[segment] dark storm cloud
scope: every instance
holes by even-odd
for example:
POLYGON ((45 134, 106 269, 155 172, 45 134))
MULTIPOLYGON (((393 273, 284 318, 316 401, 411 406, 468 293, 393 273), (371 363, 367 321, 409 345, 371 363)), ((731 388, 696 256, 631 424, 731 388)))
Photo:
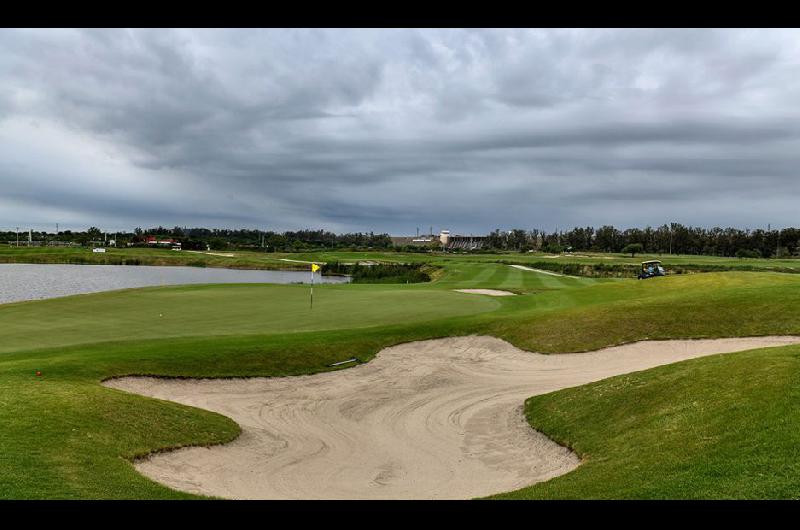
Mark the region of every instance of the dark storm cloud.
POLYGON ((770 30, 2 30, 0 44, 0 228, 22 224, 103 225, 112 228, 159 224, 245 226, 279 229, 306 227, 412 233, 418 225, 478 233, 497 227, 566 227, 576 224, 660 224, 669 220, 701 224, 795 224, 800 138, 800 69, 796 63, 800 32, 770 30))

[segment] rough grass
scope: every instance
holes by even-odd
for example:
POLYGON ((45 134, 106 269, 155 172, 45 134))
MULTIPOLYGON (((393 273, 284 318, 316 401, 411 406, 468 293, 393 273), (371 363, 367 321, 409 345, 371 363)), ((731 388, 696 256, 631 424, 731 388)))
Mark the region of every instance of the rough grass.
POLYGON ((538 303, 531 309, 525 308, 520 299, 508 301, 507 305, 518 304, 520 308, 505 318, 492 321, 485 329, 487 333, 502 337, 525 349, 546 352, 585 351, 597 349, 610 344, 619 344, 646 339, 691 338, 710 338, 800 333, 800 277, 775 273, 748 273, 733 272, 659 278, 643 281, 632 280, 599 285, 590 288, 562 290, 546 296, 536 295, 538 303))
POLYGON ((529 399, 526 404, 526 413, 532 425, 580 454, 584 462, 577 470, 556 479, 501 496, 506 498, 739 499, 751 498, 800 499, 800 347, 790 346, 708 357, 614 378, 529 399))

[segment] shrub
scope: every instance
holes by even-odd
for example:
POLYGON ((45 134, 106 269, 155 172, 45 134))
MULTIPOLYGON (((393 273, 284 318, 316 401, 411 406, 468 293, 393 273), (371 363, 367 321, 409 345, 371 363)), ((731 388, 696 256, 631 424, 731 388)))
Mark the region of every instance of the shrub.
POLYGON ((427 282, 431 280, 427 272, 421 269, 426 266, 421 263, 407 264, 386 264, 364 265, 357 264, 351 265, 345 265, 337 262, 322 265, 322 274, 345 274, 350 275, 353 283, 416 283, 427 282))
POLYGON ((544 246, 542 250, 545 252, 555 254, 560 254, 563 250, 561 246, 555 243, 548 243, 548 244, 544 246))
POLYGON ((736 251, 736 258, 760 258, 761 256, 760 252, 755 249, 751 250, 741 248, 736 251))

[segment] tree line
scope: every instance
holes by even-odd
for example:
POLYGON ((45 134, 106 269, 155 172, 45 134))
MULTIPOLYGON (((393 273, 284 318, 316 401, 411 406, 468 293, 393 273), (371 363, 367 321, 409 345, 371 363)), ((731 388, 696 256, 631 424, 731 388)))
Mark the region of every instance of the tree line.
POLYGON ((800 254, 800 228, 768 229, 709 228, 685 226, 677 222, 656 227, 618 229, 610 224, 599 227, 577 227, 567 231, 554 231, 549 233, 538 229, 530 230, 515 229, 503 232, 496 230, 490 233, 483 246, 487 250, 504 250, 519 251, 538 250, 557 253, 565 251, 589 251, 619 253, 632 246, 639 252, 659 254, 683 254, 750 257, 785 257, 800 254))
MULTIPOLYGON (((769 229, 707 228, 672 223, 655 227, 619 229, 611 225, 578 227, 567 230, 554 231, 514 229, 507 231, 496 230, 487 235, 482 252, 503 251, 515 251, 524 252, 533 250, 557 253, 567 251, 630 252, 632 248, 639 252, 655 254, 684 254, 750 257, 784 257, 800 255, 800 228, 769 229)), ((146 229, 139 227, 130 232, 105 233, 95 226, 83 231, 60 230, 58 234, 41 231, 33 231, 33 240, 46 243, 55 241, 89 246, 113 239, 118 246, 147 246, 146 237, 170 238, 181 242, 183 248, 201 250, 208 248, 219 250, 249 249, 270 252, 293 252, 323 249, 388 249, 393 246, 389 234, 363 233, 359 232, 338 234, 321 229, 278 232, 253 229, 236 229, 168 227, 160 226, 146 229)), ((0 231, 0 241, 15 243, 17 235, 16 231, 0 231)), ((440 244, 436 240, 430 247, 408 248, 417 251, 439 250, 440 244)), ((28 230, 19 230, 19 241, 24 245, 28 237, 28 230)))
MULTIPOLYGON (((84 231, 59 230, 58 234, 39 231, 33 231, 33 240, 39 242, 69 242, 87 246, 111 240, 115 240, 117 246, 147 246, 147 236, 154 236, 160 239, 173 239, 182 243, 182 248, 190 250, 205 250, 209 247, 214 250, 250 249, 271 252, 285 252, 314 250, 323 248, 332 249, 352 248, 357 249, 386 249, 392 246, 392 241, 388 234, 362 233, 358 232, 338 234, 324 230, 305 230, 280 232, 251 229, 236 229, 169 227, 159 226, 145 229, 138 227, 131 232, 113 232, 105 233, 97 227, 91 227, 84 231)), ((17 236, 16 231, 0 232, 0 240, 15 243, 17 236)), ((25 245, 28 239, 28 230, 19 232, 20 244, 25 245)))
POLYGON ((187 228, 176 227, 172 228, 157 227, 145 230, 138 228, 134 231, 134 243, 142 241, 149 235, 167 236, 180 240, 185 248, 200 245, 208 245, 212 250, 239 249, 264 250, 270 252, 286 252, 310 250, 323 248, 334 249, 350 248, 363 249, 385 249, 391 247, 392 243, 388 234, 363 233, 359 232, 338 234, 324 230, 303 230, 278 232, 253 229, 231 229, 187 228))

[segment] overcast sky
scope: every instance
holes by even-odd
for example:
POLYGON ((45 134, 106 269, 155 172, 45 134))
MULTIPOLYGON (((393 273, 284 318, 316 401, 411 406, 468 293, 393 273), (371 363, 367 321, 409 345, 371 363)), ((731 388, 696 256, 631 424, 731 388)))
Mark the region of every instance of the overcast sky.
POLYGON ((567 228, 577 225, 645 226, 674 221, 686 224, 751 227, 800 226, 800 30, 240 30, 0 30, 0 229, 98 226, 109 231, 163 225, 390 232, 399 235, 447 228, 456 233, 483 233, 495 228, 567 228))

